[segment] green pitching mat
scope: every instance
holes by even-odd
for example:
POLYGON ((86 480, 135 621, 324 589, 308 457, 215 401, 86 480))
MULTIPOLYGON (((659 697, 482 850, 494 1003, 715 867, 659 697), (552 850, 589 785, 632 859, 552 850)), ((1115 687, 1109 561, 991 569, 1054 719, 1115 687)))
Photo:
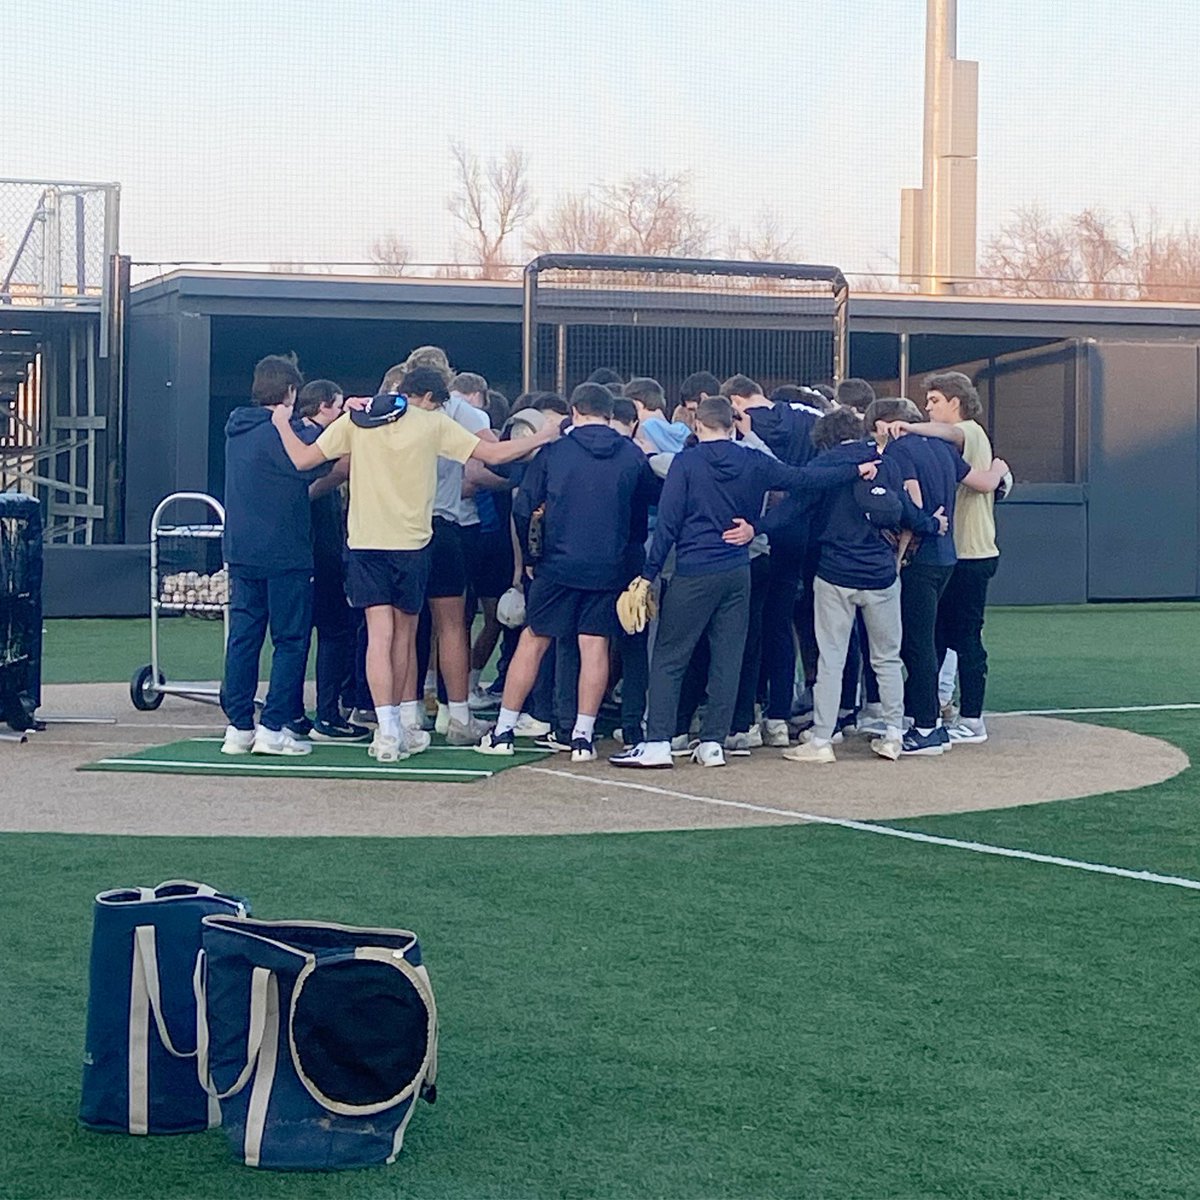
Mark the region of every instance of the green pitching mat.
POLYGON ((233 756, 221 754, 222 738, 192 738, 83 764, 80 770, 167 774, 294 779, 309 778, 441 782, 476 782, 515 766, 535 762, 553 752, 519 746, 512 757, 479 755, 470 747, 431 746, 427 751, 395 763, 377 763, 367 755, 367 743, 349 745, 314 744, 311 755, 291 757, 244 754, 233 756))

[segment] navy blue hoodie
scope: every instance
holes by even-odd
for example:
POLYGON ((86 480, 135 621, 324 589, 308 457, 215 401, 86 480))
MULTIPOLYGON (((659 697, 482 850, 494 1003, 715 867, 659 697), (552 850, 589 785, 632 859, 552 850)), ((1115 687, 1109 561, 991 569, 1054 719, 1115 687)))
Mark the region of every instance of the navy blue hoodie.
POLYGON ((658 505, 657 523, 643 575, 652 580, 658 575, 673 544, 676 549, 676 575, 695 576, 732 570, 749 562, 749 547, 727 544, 722 537, 737 518, 753 522, 760 512, 766 491, 836 487, 858 478, 856 464, 841 463, 795 468, 757 450, 724 439, 702 442, 674 456, 658 505))
MULTIPOLYGON (((313 568, 308 485, 332 469, 328 463, 303 473, 295 469, 271 420, 271 408, 243 405, 232 412, 226 425, 225 496, 226 523, 223 544, 225 559, 234 573, 262 578, 288 571, 313 568)), ((310 444, 322 430, 295 420, 291 426, 302 440, 310 444)))
MULTIPOLYGON (((867 519, 850 485, 827 492, 813 525, 819 549, 816 574, 829 583, 851 589, 880 590, 888 588, 897 578, 896 549, 881 530, 867 519)), ((876 480, 899 493, 904 507, 903 527, 934 538, 940 532, 937 521, 917 508, 904 491, 902 475, 894 462, 885 457, 880 464, 876 480)), ((879 451, 873 441, 856 441, 837 445, 819 454, 814 465, 837 463, 855 465, 879 458, 879 451)))
POLYGON ((545 504, 542 528, 542 555, 535 567, 537 576, 582 590, 621 590, 640 573, 649 507, 660 488, 643 452, 633 442, 607 425, 580 425, 539 451, 525 472, 513 504, 513 515, 523 551, 528 557, 528 534, 532 511, 545 504))
POLYGON ((812 430, 819 417, 815 411, 806 407, 794 408, 784 402, 775 402, 770 407, 758 406, 747 410, 753 431, 781 461, 793 466, 804 466, 815 457, 817 450, 811 439, 812 430))

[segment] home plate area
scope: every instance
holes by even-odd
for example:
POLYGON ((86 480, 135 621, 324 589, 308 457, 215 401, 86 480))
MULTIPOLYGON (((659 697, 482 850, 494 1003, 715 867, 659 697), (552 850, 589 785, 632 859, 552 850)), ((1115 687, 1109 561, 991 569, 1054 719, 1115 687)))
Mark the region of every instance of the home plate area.
MULTIPOLYGON (((1040 716, 988 716, 989 741, 934 757, 884 761, 870 752, 866 739, 851 738, 838 748, 836 764, 792 764, 765 747, 714 770, 679 761, 672 770, 617 769, 605 761, 574 767, 567 756, 524 750, 511 759, 477 755, 470 749, 439 748, 386 767, 369 759, 364 746, 318 746, 302 759, 226 758, 219 754, 220 714, 171 697, 154 713, 131 713, 118 685, 48 687, 44 710, 65 715, 110 714, 99 724, 56 724, 6 753, 6 788, 0 790, 0 829, 164 835, 324 836, 465 836, 711 828, 791 822, 806 814, 872 821, 1006 807, 1136 789, 1168 779, 1189 765, 1185 753, 1163 741, 1123 730, 1040 716)), ((616 742, 602 741, 604 754, 615 752, 616 742)))

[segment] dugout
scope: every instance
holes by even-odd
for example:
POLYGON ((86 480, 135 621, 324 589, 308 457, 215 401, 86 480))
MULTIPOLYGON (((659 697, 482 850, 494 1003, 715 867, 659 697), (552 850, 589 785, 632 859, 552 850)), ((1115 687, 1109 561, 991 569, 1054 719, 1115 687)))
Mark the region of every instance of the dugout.
MULTIPOLYGON (((849 373, 869 378, 881 394, 899 394, 934 369, 963 369, 977 380, 997 450, 1013 463, 1019 486, 997 512, 1004 555, 991 595, 996 603, 1072 603, 1090 600, 1198 597, 1200 587, 1200 307, 852 294, 849 307, 849 373)), ((169 491, 190 488, 222 493, 223 427, 229 411, 247 396, 253 363, 264 354, 296 350, 307 378, 328 376, 354 391, 371 392, 386 369, 419 343, 442 344, 455 364, 481 372, 511 397, 522 383, 522 293, 520 283, 190 272, 169 273, 132 289, 129 316, 126 538, 141 544, 155 502, 169 491)), ((599 364, 596 354, 647 351, 617 326, 627 318, 608 309, 590 309, 579 300, 574 325, 606 328, 604 345, 566 334, 568 387, 599 364)), ((745 307, 704 321, 719 328, 725 354, 754 373, 772 325, 745 307)), ((117 612, 145 612, 145 576, 133 571, 105 584, 117 612)), ((671 326, 685 352, 701 323, 695 316, 671 326)), ((556 327, 541 336, 539 355, 548 365, 562 336, 556 327)), ((642 359, 640 369, 676 386, 668 363, 642 359)), ((70 601, 80 616, 89 610, 85 589, 70 601)), ((814 312, 804 327, 816 332, 827 318, 814 312)), ((54 597, 53 612, 65 612, 62 596, 54 597)))

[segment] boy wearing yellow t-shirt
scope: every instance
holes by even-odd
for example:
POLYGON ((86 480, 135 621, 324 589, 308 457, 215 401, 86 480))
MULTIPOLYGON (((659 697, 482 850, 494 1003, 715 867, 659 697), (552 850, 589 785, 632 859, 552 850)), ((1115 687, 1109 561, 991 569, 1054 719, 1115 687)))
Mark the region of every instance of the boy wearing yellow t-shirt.
POLYGON ((400 714, 401 691, 415 653, 415 634, 429 573, 429 548, 439 456, 461 463, 473 457, 489 466, 514 461, 559 435, 551 425, 532 438, 506 443, 483 441, 436 410, 448 397, 443 373, 425 366, 407 371, 401 395, 376 398, 368 414, 360 407, 332 423, 311 446, 305 445, 289 426, 290 409, 279 408, 272 418, 290 460, 301 470, 345 457, 350 459, 350 498, 348 528, 347 595, 353 607, 364 608, 368 633, 367 678, 379 724, 369 752, 380 762, 396 761, 428 747, 428 736, 419 730, 402 730, 400 714))
MULTIPOLYGON (((977 744, 988 740, 982 715, 989 659, 982 638, 988 586, 998 567, 999 550, 995 541, 994 494, 974 491, 959 484, 953 533, 958 561, 939 603, 936 634, 939 662, 948 648, 957 651, 961 702, 960 719, 947 730, 952 744, 977 744)), ((925 423, 896 422, 888 428, 895 434, 916 434, 939 437, 955 444, 971 468, 985 472, 993 466, 991 441, 977 419, 982 413, 982 403, 969 377, 956 371, 932 374, 926 381, 926 410, 931 420, 925 423)))

